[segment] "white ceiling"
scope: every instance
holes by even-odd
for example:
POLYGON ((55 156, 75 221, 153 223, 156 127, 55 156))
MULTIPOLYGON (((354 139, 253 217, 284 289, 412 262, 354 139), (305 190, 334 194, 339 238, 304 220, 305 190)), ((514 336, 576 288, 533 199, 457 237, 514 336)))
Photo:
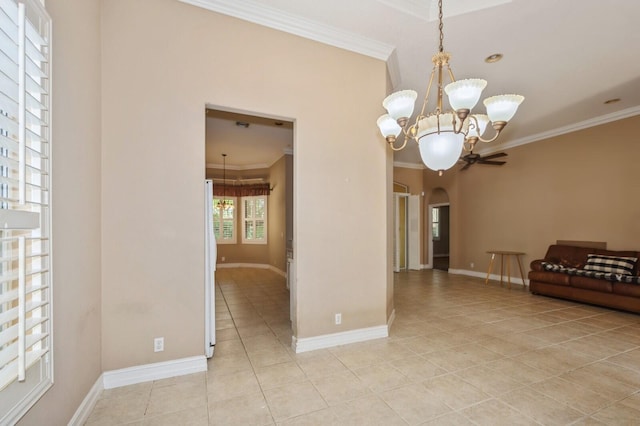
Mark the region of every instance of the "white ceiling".
POLYGON ((206 162, 208 168, 219 169, 223 164, 222 154, 226 154, 226 164, 227 170, 247 170, 268 168, 286 153, 292 153, 293 145, 293 123, 285 120, 259 117, 207 108, 206 119, 206 162), (243 123, 249 126, 239 125, 243 123))
MULTIPOLYGON (((640 45, 640 30, 636 24, 640 13, 640 0, 535 0, 444 0, 444 48, 452 54, 451 67, 457 79, 476 77, 489 81, 482 97, 505 93, 517 93, 525 96, 525 101, 498 141, 493 143, 488 151, 494 151, 640 113, 640 60, 637 53, 640 45), (484 57, 494 53, 504 53, 504 60, 493 64, 484 63, 484 57), (620 97, 621 102, 605 105, 604 100, 620 97)), ((422 97, 431 69, 431 56, 437 51, 438 33, 431 0, 180 0, 223 13, 385 60, 396 89, 416 89, 422 97)), ((420 164, 417 147, 411 143, 409 148, 396 154, 395 161, 420 164)))

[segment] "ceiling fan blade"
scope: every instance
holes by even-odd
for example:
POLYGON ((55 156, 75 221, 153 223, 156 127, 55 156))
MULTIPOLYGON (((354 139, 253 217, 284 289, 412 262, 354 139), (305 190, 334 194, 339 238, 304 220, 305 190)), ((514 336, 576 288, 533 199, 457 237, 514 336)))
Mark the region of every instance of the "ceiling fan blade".
POLYGON ((476 163, 480 164, 493 165, 501 165, 506 164, 506 161, 492 161, 480 160, 476 163))
POLYGON ((509 154, 502 152, 498 153, 497 153, 482 157, 482 159, 487 160, 506 156, 509 154))
POLYGON ((460 169, 462 171, 468 169, 471 165, 472 164, 467 162, 467 164, 460 169))

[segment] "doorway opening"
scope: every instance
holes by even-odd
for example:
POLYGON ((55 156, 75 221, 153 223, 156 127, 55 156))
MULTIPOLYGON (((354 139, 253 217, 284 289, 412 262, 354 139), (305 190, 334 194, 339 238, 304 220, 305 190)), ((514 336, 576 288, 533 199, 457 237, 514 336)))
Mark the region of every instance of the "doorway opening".
MULTIPOLYGON (((206 272, 213 268, 213 279, 208 283, 210 295, 221 296, 218 277, 225 276, 220 270, 233 268, 252 269, 257 273, 257 269, 267 269, 280 276, 287 285, 295 286, 288 275, 292 273, 294 253, 294 217, 293 210, 294 160, 293 156, 294 138, 294 120, 278 117, 261 115, 209 105, 205 105, 205 178, 212 183, 213 201, 213 218, 212 232, 215 238, 217 255, 206 272)), ((210 329, 222 327, 228 318, 216 314, 215 306, 223 307, 222 300, 208 300, 207 314, 205 319, 210 329), (222 319, 216 325, 216 316, 222 319)), ((295 310, 295 293, 292 287, 289 292, 291 327, 295 328, 295 319, 291 315, 295 310)))
POLYGON ((436 188, 432 192, 428 206, 428 223, 429 259, 429 263, 433 269, 448 271, 450 263, 450 206, 447 191, 441 188, 436 188))
POLYGON ((394 224, 393 241, 394 245, 393 266, 394 272, 421 269, 420 254, 420 205, 419 196, 415 195, 410 195, 407 186, 394 182, 394 224))

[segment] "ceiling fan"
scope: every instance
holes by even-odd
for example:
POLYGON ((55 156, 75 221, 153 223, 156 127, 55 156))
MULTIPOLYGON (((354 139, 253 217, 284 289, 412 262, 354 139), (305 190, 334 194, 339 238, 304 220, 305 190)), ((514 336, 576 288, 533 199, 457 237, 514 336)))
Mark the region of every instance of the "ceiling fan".
POLYGON ((474 154, 472 150, 470 153, 465 155, 460 158, 460 162, 466 163, 461 170, 465 170, 469 168, 472 164, 480 164, 495 165, 500 166, 506 163, 506 161, 495 161, 494 159, 502 157, 505 157, 509 154, 502 152, 493 154, 485 156, 484 157, 478 154, 474 154))

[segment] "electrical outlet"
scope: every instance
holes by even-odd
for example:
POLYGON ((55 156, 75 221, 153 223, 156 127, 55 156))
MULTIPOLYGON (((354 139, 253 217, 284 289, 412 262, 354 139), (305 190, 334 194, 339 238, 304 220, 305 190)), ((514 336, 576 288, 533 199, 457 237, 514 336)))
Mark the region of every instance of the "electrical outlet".
POLYGON ((222 262, 225 262, 226 259, 225 256, 222 256, 221 259, 222 262))
POLYGON ((154 352, 160 352, 164 351, 164 339, 163 337, 159 337, 154 339, 154 352))
POLYGON ((335 316, 335 325, 340 325, 342 320, 341 313, 336 313, 335 316))
POLYGON ((475 266, 474 262, 471 262, 470 265, 470 266, 472 270, 475 266))

